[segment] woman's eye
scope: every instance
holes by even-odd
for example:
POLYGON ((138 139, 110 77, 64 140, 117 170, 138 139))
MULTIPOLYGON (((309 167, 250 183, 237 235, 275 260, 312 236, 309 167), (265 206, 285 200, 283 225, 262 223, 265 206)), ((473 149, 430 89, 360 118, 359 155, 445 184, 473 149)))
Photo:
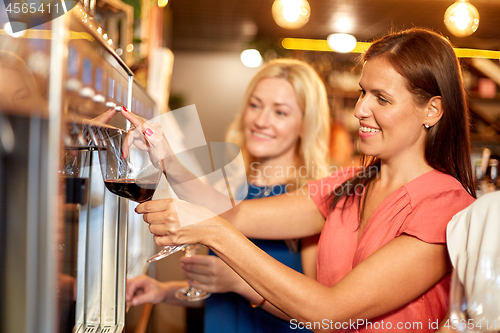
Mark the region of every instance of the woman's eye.
POLYGON ((382 104, 386 104, 390 102, 381 96, 378 96, 379 103, 382 104))
POLYGON ((258 108, 259 106, 255 103, 249 103, 249 106, 254 109, 258 108))
POLYGON ((285 112, 281 111, 276 111, 276 114, 280 116, 286 116, 287 114, 285 112))

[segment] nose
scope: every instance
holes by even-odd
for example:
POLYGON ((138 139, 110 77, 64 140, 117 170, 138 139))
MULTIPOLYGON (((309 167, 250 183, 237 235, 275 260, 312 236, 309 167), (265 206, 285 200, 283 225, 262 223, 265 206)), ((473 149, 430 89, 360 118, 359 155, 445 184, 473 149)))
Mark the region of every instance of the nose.
POLYGON ((255 125, 261 128, 263 128, 269 126, 270 119, 270 115, 271 113, 269 109, 265 108, 264 109, 263 108, 257 117, 256 117, 255 121, 255 125))
POLYGON ((354 110, 354 116, 358 119, 362 120, 360 119, 368 118, 371 114, 369 109, 368 102, 365 95, 365 97, 360 96, 357 102, 356 103, 354 110))

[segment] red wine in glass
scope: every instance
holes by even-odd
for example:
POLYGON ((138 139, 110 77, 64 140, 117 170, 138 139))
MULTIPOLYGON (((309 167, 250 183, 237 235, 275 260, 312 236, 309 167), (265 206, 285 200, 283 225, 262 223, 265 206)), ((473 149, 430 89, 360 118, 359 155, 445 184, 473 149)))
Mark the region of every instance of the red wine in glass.
MULTIPOLYGON (((141 203, 152 199, 153 195, 160 180, 163 169, 158 161, 160 160, 154 151, 154 147, 147 142, 147 138, 138 127, 127 132, 119 129, 96 127, 93 131, 93 135, 99 143, 99 156, 102 174, 105 185, 108 190, 114 194, 127 199, 141 203), (128 148, 129 153, 124 158, 123 149, 124 144, 131 144, 128 148), (131 141, 127 139, 128 134, 134 140, 131 141), (148 149, 144 149, 147 145, 148 149)), ((166 246, 159 252, 149 259, 148 262, 156 261, 178 251, 187 245, 180 245, 178 246, 166 246)))
POLYGON ((104 182, 107 189, 111 192, 121 197, 141 203, 150 200, 153 196, 159 181, 151 181, 131 179, 115 179, 113 180, 105 180, 104 182))

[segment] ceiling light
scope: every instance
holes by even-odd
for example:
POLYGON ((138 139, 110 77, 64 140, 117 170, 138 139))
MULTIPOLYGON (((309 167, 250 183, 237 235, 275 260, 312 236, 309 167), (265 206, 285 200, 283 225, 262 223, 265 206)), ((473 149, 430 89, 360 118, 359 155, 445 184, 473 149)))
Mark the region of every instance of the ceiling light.
POLYGON ((479 23, 479 14, 476 8, 466 0, 459 0, 447 8, 444 17, 444 22, 448 30, 454 35, 458 37, 464 37, 468 36, 472 34, 477 30, 479 23))
POLYGON ((310 13, 310 6, 307 0, 275 0, 272 6, 272 15, 276 23, 281 27, 287 29, 295 29, 299 28, 303 26, 309 21, 310 13))
POLYGON ((327 42, 329 47, 333 50, 339 53, 348 53, 352 51, 356 46, 357 40, 353 35, 342 33, 336 33, 334 34, 330 34, 327 38, 327 42))
POLYGON ((331 29, 339 32, 348 33, 353 31, 354 23, 351 17, 343 16, 334 19, 332 27, 334 29, 331 29))
POLYGON ((255 49, 246 49, 241 53, 240 58, 243 64, 247 67, 254 68, 259 67, 262 63, 262 57, 259 51, 255 49))

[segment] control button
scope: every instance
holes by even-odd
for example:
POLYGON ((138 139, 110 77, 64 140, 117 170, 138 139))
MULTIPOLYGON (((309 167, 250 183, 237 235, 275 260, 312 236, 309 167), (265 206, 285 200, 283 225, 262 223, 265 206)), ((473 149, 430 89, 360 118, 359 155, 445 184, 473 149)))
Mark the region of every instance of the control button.
POLYGON ((104 96, 100 94, 96 94, 93 98, 94 102, 99 103, 103 103, 105 102, 105 98, 104 96))
POLYGON ((74 78, 71 78, 67 80, 66 85, 66 90, 71 91, 79 91, 81 87, 81 82, 78 80, 74 78))
POLYGON ((86 97, 90 98, 94 97, 95 93, 93 89, 88 87, 86 87, 81 89, 80 94, 82 97, 86 97))

